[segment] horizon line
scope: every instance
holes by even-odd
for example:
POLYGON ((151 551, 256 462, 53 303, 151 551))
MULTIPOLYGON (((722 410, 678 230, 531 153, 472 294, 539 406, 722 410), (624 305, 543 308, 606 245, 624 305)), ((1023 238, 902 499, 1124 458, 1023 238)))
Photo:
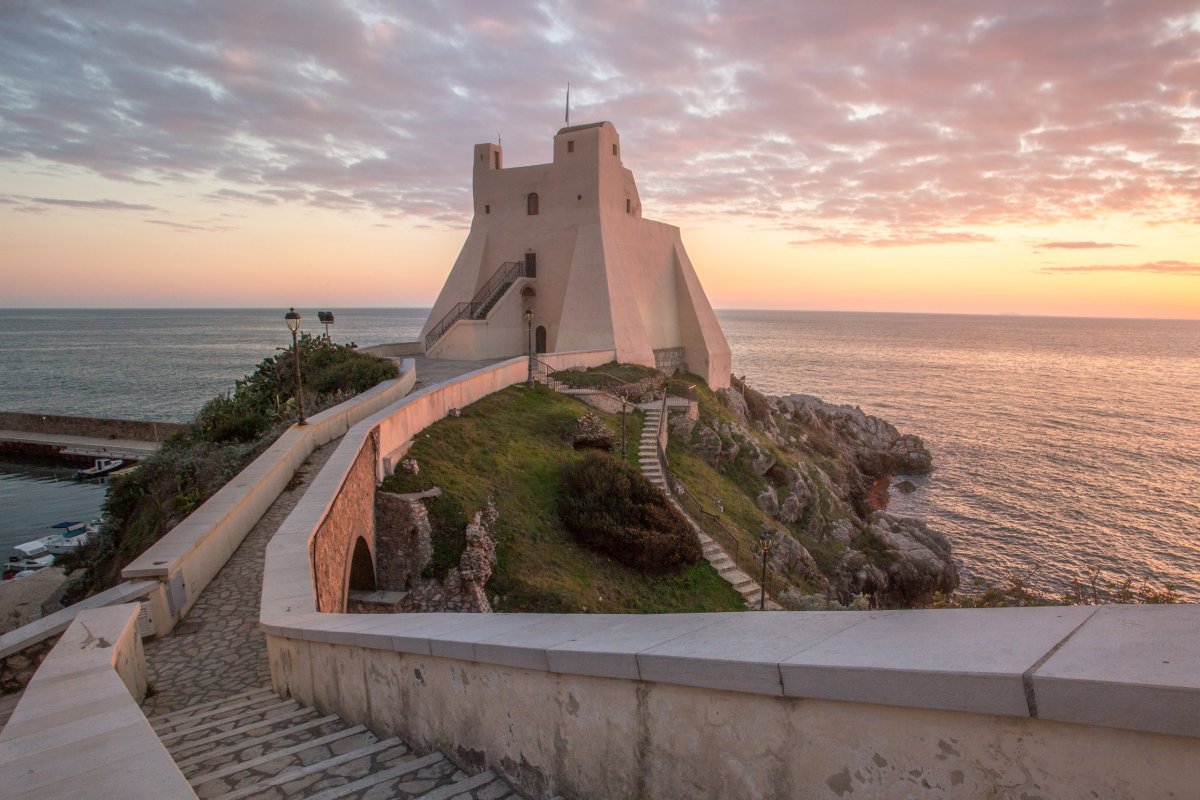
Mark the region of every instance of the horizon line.
MULTIPOLYGON (((1174 317, 1119 316, 1084 314, 1056 314, 1012 312, 905 311, 860 309, 781 308, 714 307, 714 312, 753 312, 886 315, 979 317, 1051 319, 1112 320, 1180 322, 1200 322, 1200 318, 1174 317)), ((54 312, 87 311, 270 311, 277 307, 261 305, 240 306, 0 306, 0 312, 18 312, 49 311, 54 312)), ((310 310, 329 309, 336 311, 431 311, 433 306, 312 306, 310 310)), ((278 306, 284 311, 292 306, 278 306)))

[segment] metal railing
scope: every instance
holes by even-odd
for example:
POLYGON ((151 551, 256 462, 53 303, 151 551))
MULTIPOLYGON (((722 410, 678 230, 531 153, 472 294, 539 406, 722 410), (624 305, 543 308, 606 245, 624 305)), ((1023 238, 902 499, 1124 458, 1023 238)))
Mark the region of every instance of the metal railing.
MULTIPOLYGON (((673 495, 680 506, 704 532, 722 546, 738 568, 761 585, 761 549, 750 544, 744 544, 737 535, 724 521, 720 513, 705 507, 701 501, 683 485, 676 476, 667 470, 664 456, 664 475, 673 495)), ((767 597, 777 597, 788 587, 780 578, 768 572, 766 579, 767 597)))
POLYGON ((425 347, 426 353, 457 322, 464 319, 483 319, 508 288, 519 278, 527 276, 526 261, 504 262, 470 301, 457 303, 438 323, 425 338, 425 347))

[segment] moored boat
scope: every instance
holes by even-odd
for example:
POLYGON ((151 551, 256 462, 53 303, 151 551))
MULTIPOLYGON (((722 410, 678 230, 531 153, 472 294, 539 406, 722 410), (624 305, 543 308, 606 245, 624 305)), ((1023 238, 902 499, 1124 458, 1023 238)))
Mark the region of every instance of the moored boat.
POLYGON ((91 523, 64 521, 51 527, 57 529, 62 532, 39 539, 49 553, 56 556, 72 553, 87 543, 91 535, 96 532, 96 519, 91 523))
POLYGON ((75 477, 79 479, 97 478, 107 475, 123 466, 125 462, 124 459, 117 459, 99 458, 94 461, 93 467, 89 468, 76 470, 75 477))

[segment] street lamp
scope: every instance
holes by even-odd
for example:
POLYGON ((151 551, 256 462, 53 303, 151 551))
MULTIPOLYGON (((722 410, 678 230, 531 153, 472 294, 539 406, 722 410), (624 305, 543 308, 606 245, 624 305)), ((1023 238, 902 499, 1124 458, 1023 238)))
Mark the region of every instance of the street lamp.
POLYGON ((319 322, 325 326, 325 332, 326 340, 330 342, 330 336, 329 329, 330 325, 334 324, 335 316, 333 312, 323 311, 319 311, 318 316, 319 322))
POLYGON ((303 393, 301 381, 300 356, 298 346, 298 333, 300 326, 301 317, 293 306, 285 316, 285 322, 292 335, 296 383, 296 393, 299 415, 298 425, 302 426, 307 425, 304 412, 303 393))
POLYGON ((762 571, 760 587, 760 610, 765 610, 765 588, 767 561, 767 557, 772 545, 774 536, 769 532, 764 532, 759 535, 758 540, 762 553, 762 571))
POLYGON ((528 364, 527 387, 532 387, 533 383, 533 355, 532 330, 533 312, 531 308, 527 308, 524 313, 524 319, 527 324, 527 358, 528 364))

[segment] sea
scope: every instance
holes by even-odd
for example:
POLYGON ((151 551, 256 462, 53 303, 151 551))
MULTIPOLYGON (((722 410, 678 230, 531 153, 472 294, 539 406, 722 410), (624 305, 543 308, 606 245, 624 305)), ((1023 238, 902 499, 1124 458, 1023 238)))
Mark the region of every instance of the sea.
MULTIPOLYGON (((767 394, 813 394, 830 402, 854 405, 924 439, 934 458, 933 472, 912 478, 916 492, 891 492, 890 511, 921 517, 951 540, 967 590, 1017 579, 1036 589, 1057 596, 1076 578, 1174 587, 1187 600, 1200 602, 1200 321, 1182 321, 790 311, 717 311, 733 353, 733 371, 767 394)), ((281 309, 177 310, 6 310, 0 332, 1 410, 187 422, 208 398, 233 388, 235 380, 291 341, 281 309)), ((0 549, 48 533, 48 526, 67 518, 96 516, 103 498, 103 485, 80 485, 51 469, 6 464, 0 471, 0 549)), ((335 309, 330 335, 337 341, 366 345, 415 339, 429 309, 335 309)), ((320 334, 316 310, 300 309, 305 330, 320 334)))

